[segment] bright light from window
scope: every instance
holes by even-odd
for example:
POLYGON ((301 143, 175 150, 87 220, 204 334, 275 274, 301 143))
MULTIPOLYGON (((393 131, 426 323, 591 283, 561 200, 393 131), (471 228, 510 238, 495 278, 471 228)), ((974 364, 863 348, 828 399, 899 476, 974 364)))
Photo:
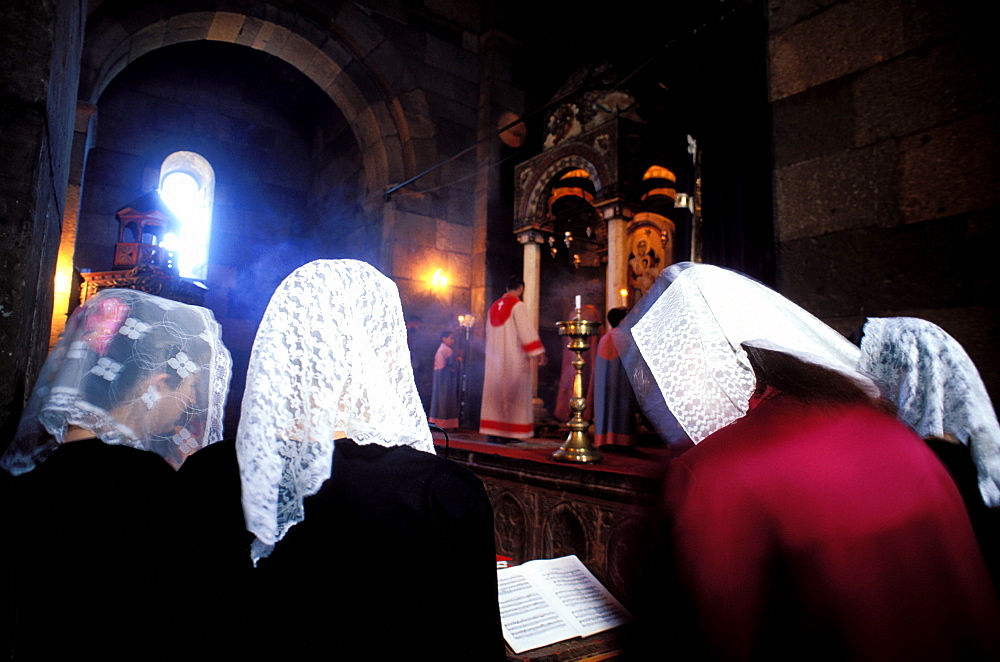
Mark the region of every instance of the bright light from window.
POLYGON ((164 238, 160 243, 161 247, 170 252, 176 253, 179 248, 179 237, 174 233, 167 233, 164 238))
POLYGON ((200 188, 196 179, 185 172, 176 171, 169 174, 162 181, 160 192, 162 198, 181 222, 180 235, 176 236, 167 235, 161 244, 165 249, 177 252, 177 263, 180 277, 205 279, 207 266, 210 214, 204 189, 200 188))

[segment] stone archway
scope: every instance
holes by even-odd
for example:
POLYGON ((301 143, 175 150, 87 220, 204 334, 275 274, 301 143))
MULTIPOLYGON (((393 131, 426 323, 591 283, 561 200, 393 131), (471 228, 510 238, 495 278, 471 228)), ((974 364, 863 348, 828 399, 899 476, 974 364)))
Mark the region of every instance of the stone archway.
POLYGON ((366 189, 370 195, 412 175, 417 164, 410 127, 411 118, 427 118, 427 102, 420 91, 409 91, 403 97, 395 91, 402 88, 403 59, 367 17, 354 6, 346 2, 333 17, 309 17, 266 3, 260 16, 226 11, 186 11, 172 15, 166 2, 158 7, 144 3, 140 10, 113 12, 102 2, 88 16, 87 36, 82 59, 79 98, 94 104, 107 84, 131 62, 158 48, 187 41, 207 40, 224 42, 259 50, 286 61, 316 83, 343 113, 362 151, 366 189))
POLYGON ((191 41, 215 41, 258 50, 283 60, 316 84, 344 116, 359 148, 363 190, 360 208, 373 223, 390 212, 381 194, 393 183, 405 180, 416 171, 418 160, 411 129, 411 119, 421 136, 433 135, 433 127, 426 126, 431 115, 424 94, 419 89, 407 90, 402 80, 405 69, 404 61, 371 20, 351 4, 346 4, 333 16, 306 16, 269 3, 245 12, 177 10, 166 3, 137 5, 96 1, 91 3, 81 61, 78 107, 69 200, 63 215, 62 234, 50 339, 50 346, 63 330, 71 294, 72 269, 79 201, 87 149, 97 101, 109 83, 133 61, 160 48, 191 41))

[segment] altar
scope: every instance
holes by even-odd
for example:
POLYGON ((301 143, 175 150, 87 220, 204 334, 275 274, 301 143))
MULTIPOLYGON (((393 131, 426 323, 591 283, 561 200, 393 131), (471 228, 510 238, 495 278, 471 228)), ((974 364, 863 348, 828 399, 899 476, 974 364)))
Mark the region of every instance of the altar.
MULTIPOLYGON (((624 579, 621 574, 630 541, 643 525, 643 507, 658 493, 662 473, 671 454, 665 447, 640 447, 629 453, 604 453, 602 462, 594 464, 573 464, 554 461, 550 455, 562 445, 560 440, 534 439, 502 445, 486 442, 481 435, 468 431, 449 432, 448 458, 467 467, 483 481, 494 508, 497 553, 512 558, 512 564, 575 554, 614 595, 624 596, 624 579)), ((436 432, 435 441, 439 455, 446 455, 444 437, 436 432)))

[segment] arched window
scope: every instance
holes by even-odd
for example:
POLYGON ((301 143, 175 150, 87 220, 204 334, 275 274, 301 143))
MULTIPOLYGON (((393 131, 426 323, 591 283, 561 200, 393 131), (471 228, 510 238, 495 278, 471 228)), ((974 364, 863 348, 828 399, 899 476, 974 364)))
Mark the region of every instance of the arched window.
POLYGON ((205 158, 193 152, 179 151, 168 156, 161 165, 159 192, 161 197, 182 223, 179 235, 167 235, 161 245, 175 254, 180 277, 204 280, 207 274, 208 255, 215 181, 214 170, 205 158))

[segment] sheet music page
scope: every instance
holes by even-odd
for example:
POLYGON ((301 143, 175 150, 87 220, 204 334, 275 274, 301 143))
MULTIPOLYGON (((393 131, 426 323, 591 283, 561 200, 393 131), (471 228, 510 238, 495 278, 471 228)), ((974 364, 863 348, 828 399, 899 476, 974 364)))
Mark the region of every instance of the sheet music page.
POLYGON ((504 637, 514 652, 518 653, 574 637, 588 636, 626 623, 631 617, 621 604, 608 592, 575 555, 557 559, 532 561, 520 566, 498 571, 499 601, 504 637))
POLYGON ((627 623, 632 618, 621 604, 597 579, 574 554, 558 559, 530 562, 540 564, 530 570, 540 574, 559 603, 581 636, 589 636, 627 623))
POLYGON ((566 639, 578 636, 578 630, 569 624, 564 616, 559 613, 543 594, 543 589, 537 587, 521 571, 524 566, 498 570, 499 605, 504 638, 514 652, 518 653, 566 639))

